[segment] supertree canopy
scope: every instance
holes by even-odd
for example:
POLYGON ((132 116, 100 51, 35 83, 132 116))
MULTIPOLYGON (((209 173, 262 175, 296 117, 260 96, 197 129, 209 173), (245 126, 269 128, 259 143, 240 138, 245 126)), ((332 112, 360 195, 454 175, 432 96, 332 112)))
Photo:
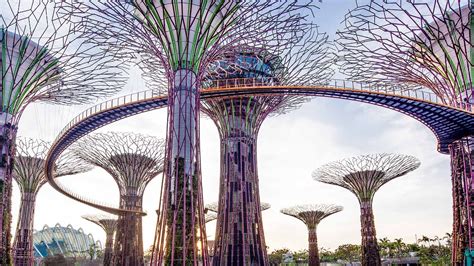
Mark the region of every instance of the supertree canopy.
POLYGON ((151 1, 136 0, 96 3, 70 1, 63 5, 65 10, 71 13, 81 21, 79 27, 102 46, 104 40, 111 47, 127 47, 123 52, 124 57, 131 56, 149 58, 143 62, 153 64, 145 67, 151 71, 164 68, 168 82, 168 130, 163 193, 161 198, 152 263, 185 264, 201 263, 208 264, 203 207, 199 149, 199 106, 201 82, 211 63, 216 61, 220 56, 239 47, 244 43, 253 47, 264 46, 270 52, 275 48, 298 39, 295 30, 307 22, 303 20, 310 12, 312 5, 311 1, 226 1, 222 0, 200 1, 181 0, 177 1, 151 1))
MULTIPOLYGON (((1 64, 1 93, 0 126, 1 136, 0 141, 2 156, 0 164, 0 192, 2 200, 0 207, 0 254, 10 254, 10 215, 12 159, 14 155, 14 143, 19 119, 27 106, 33 102, 47 102, 57 104, 83 104, 118 91, 126 80, 121 75, 123 63, 112 59, 112 54, 103 49, 98 49, 93 45, 85 42, 85 38, 74 30, 74 25, 56 12, 56 5, 53 1, 39 0, 22 1, 4 0, 2 4, 0 21, 1 64)), ((0 264, 10 264, 10 255, 1 256, 0 264)))
MULTIPOLYGON (((13 171, 13 178, 18 184, 21 195, 21 199, 19 215, 13 249, 13 257, 15 265, 33 265, 34 261, 33 246, 33 232, 34 218, 35 202, 38 191, 46 182, 46 178, 44 174, 44 166, 45 160, 50 143, 40 140, 21 138, 16 142, 16 152, 13 171)), ((93 167, 77 157, 68 150, 60 157, 55 166, 55 177, 78 174, 91 170, 93 167)))
POLYGON ((113 265, 112 262, 113 248, 114 234, 117 228, 117 218, 113 216, 109 215, 99 214, 94 215, 84 215, 81 217, 91 222, 96 224, 102 228, 106 232, 106 237, 105 248, 103 256, 103 266, 109 266, 113 265))
POLYGON ((308 229, 308 237, 309 247, 308 251, 309 255, 309 266, 319 266, 320 262, 318 246, 317 239, 317 232, 316 232, 318 224, 325 218, 331 215, 343 210, 343 207, 334 205, 322 204, 314 204, 312 205, 300 205, 289 208, 282 209, 281 212, 284 214, 295 217, 305 223, 308 229))
MULTIPOLYGON (((150 181, 163 171, 164 145, 164 141, 155 137, 132 133, 128 133, 108 132, 109 133, 97 133, 86 136, 78 141, 72 148, 75 153, 81 158, 92 164, 100 167, 107 171, 114 179, 118 185, 120 196, 120 208, 125 210, 142 211, 142 199, 145 188, 150 181)), ((138 212, 124 212, 118 219, 113 256, 112 265, 143 265, 142 219, 138 212)))
MULTIPOLYGON (((401 87, 418 87, 431 90, 446 104, 471 110, 474 102, 473 94, 474 66, 473 2, 469 0, 443 1, 442 0, 426 1, 372 1, 365 5, 359 5, 346 15, 344 29, 338 32, 340 62, 342 71, 352 79, 392 86, 395 84, 401 87)), ((474 241, 471 218, 472 214, 469 205, 473 194, 471 177, 472 160, 470 156, 472 149, 472 132, 467 132, 450 146, 453 189, 453 263, 462 263, 464 249, 469 248, 473 251, 470 257, 474 256, 474 241)))
POLYGON ((381 153, 349 158, 327 164, 319 168, 313 172, 313 178, 318 181, 339 186, 347 189, 356 195, 360 204, 361 214, 362 254, 362 265, 381 265, 381 261, 377 241, 372 204, 374 195, 381 186, 393 179, 402 176, 419 167, 420 163, 418 159, 412 156, 381 153))
MULTIPOLYGON (((260 264, 266 261, 266 247, 261 216, 259 193, 257 159, 257 140, 259 130, 264 120, 270 115, 282 114, 296 108, 304 102, 304 98, 293 96, 246 96, 218 98, 204 101, 202 105, 202 111, 213 120, 219 131, 221 147, 221 169, 218 218, 216 230, 213 264, 220 265, 236 260, 243 264, 260 264)), ((225 86, 239 86, 256 83, 269 85, 314 84, 325 84, 333 74, 329 67, 332 58, 326 35, 317 33, 317 27, 308 29, 299 41, 286 46, 272 53, 264 49, 246 46, 225 55, 221 59, 210 66, 205 84, 211 88, 225 86)))
POLYGON ((460 105, 473 102, 472 93, 474 74, 473 68, 474 64, 472 30, 472 3, 468 0, 447 1, 436 0, 432 1, 371 1, 366 5, 361 5, 350 11, 346 16, 344 29, 338 32, 338 39, 341 67, 342 71, 353 79, 379 83, 397 84, 404 86, 426 87, 433 91, 446 103, 460 105))

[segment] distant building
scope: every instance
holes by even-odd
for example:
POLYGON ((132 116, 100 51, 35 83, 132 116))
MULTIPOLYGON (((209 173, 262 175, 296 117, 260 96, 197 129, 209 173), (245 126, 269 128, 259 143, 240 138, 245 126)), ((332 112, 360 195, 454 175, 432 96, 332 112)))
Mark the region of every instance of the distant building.
POLYGON ((85 234, 81 228, 75 229, 70 225, 64 227, 57 223, 53 228, 45 225, 41 231, 37 231, 33 234, 34 256, 39 259, 50 256, 61 255, 65 257, 84 258, 91 258, 91 252, 93 258, 97 257, 97 252, 103 249, 100 240, 96 242, 91 234, 85 234))

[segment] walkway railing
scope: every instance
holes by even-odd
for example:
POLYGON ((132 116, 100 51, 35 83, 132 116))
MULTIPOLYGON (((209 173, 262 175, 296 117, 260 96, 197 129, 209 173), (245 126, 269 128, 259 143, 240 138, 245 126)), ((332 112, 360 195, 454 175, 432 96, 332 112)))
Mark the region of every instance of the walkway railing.
MULTIPOLYGON (((381 93, 396 96, 406 97, 436 104, 446 104, 437 96, 431 92, 424 91, 420 89, 410 89, 394 86, 376 86, 372 84, 356 82, 344 80, 333 80, 324 84, 281 84, 278 80, 271 78, 241 78, 237 79, 218 80, 203 83, 203 91, 210 91, 218 89, 224 89, 248 87, 271 87, 294 88, 296 89, 304 87, 324 90, 325 89, 335 89, 366 92, 381 93)), ((160 93, 154 90, 147 90, 115 98, 89 108, 82 112, 71 120, 61 131, 52 146, 55 147, 61 139, 68 131, 80 122, 103 111, 140 101, 149 100, 160 96, 164 98, 168 96, 160 93)), ((56 184, 66 193, 83 202, 88 202, 110 208, 117 208, 105 203, 95 203, 73 192, 61 185, 55 180, 56 184)), ((452 107, 467 111, 471 111, 471 105, 451 106, 452 107)))
MULTIPOLYGON (((446 104, 437 96, 431 92, 424 91, 420 89, 410 89, 394 86, 376 86, 372 84, 343 80, 333 80, 327 83, 318 85, 318 84, 303 83, 301 84, 280 84, 276 79, 270 78, 263 79, 257 78, 240 78, 236 79, 218 80, 211 82, 203 83, 204 90, 220 89, 225 88, 250 87, 266 87, 270 86, 285 87, 312 87, 329 88, 349 90, 374 92, 387 94, 397 96, 407 97, 437 104, 446 104)), ((155 90, 146 90, 112 99, 89 108, 79 114, 62 129, 58 136, 59 137, 79 122, 102 111, 137 101, 150 99, 161 95, 167 97, 155 90)), ((467 111, 471 111, 471 105, 462 104, 456 105, 449 105, 449 106, 467 111)))

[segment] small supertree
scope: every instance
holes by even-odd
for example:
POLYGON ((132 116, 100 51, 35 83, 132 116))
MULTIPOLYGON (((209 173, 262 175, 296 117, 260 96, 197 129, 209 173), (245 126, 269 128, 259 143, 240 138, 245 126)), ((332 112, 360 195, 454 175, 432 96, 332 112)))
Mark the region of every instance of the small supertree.
MULTIPOLYGON (((338 32, 339 60, 342 72, 354 80, 358 80, 391 86, 397 85, 401 88, 419 87, 431 90, 446 104, 471 110, 474 102, 473 90, 474 74, 474 53, 473 0, 446 1, 442 0, 427 1, 371 1, 367 4, 358 5, 346 15, 345 27, 338 32)), ((473 132, 467 132, 449 146, 451 158, 453 197, 453 228, 452 255, 453 263, 462 263, 465 249, 469 247, 472 251, 470 257, 474 256, 473 235, 468 232, 473 230, 469 216, 474 216, 470 206, 474 193, 471 179, 472 159, 468 154, 472 154, 473 132)))
MULTIPOLYGON (((210 211, 216 213, 218 213, 219 209, 218 202, 211 202, 213 203, 206 204, 205 207, 205 211, 210 211)), ((263 211, 267 210, 271 208, 271 204, 265 202, 261 202, 260 205, 260 209, 263 211)))
POLYGON ((94 215, 84 215, 81 217, 87 220, 98 225, 104 230, 106 234, 106 238, 103 262, 103 266, 109 266, 113 265, 112 262, 113 248, 114 234, 117 228, 117 219, 115 216, 100 214, 94 215))
MULTIPOLYGON (((51 143, 40 140, 21 138, 17 140, 15 160, 13 171, 13 178, 18 184, 21 195, 21 200, 17 226, 13 247, 13 257, 14 265, 34 265, 33 244, 33 234, 34 218, 35 202, 37 194, 41 187, 46 183, 46 179, 44 171, 44 166, 47 153, 51 143)), ((78 174, 91 170, 92 166, 80 159, 68 150, 59 159, 56 163, 54 173, 55 177, 78 174)))
MULTIPOLYGON (((118 185, 120 196, 120 202, 119 207, 125 210, 142 211, 142 199, 144 191, 150 181, 163 171, 164 147, 164 141, 155 137, 132 133, 125 133, 109 132, 107 133, 98 133, 88 135, 76 142, 72 149, 78 156, 92 164, 100 167, 107 171, 114 179, 118 185)), ((142 216, 136 212, 127 212, 119 216, 113 254, 112 265, 143 265, 142 216)))
POLYGON ((73 24, 57 13, 55 1, 39 0, 22 1, 10 0, 3 0, 0 19, 1 69, 2 77, 0 85, 1 90, 0 105, 0 144, 1 148, 0 173, 0 255, 0 264, 10 264, 10 248, 11 186, 12 160, 14 156, 14 144, 19 121, 26 107, 32 102, 46 102, 56 104, 78 104, 89 103, 99 97, 104 97, 119 90, 126 80, 121 75, 121 62, 112 59, 110 52, 104 49, 98 49, 89 43, 81 34, 77 33, 73 24))
MULTIPOLYGON (((165 162, 164 183, 156 232, 155 245, 151 263, 184 264, 202 263, 208 265, 203 206, 199 148, 199 130, 200 88, 209 66, 221 56, 246 44, 252 47, 264 47, 270 52, 276 48, 298 40, 299 36, 295 29, 301 28, 303 24, 310 24, 304 18, 311 15, 312 1, 266 1, 202 0, 156 1, 132 0, 134 1, 81 1, 66 1, 65 8, 81 21, 78 27, 101 45, 106 41, 110 47, 124 47, 123 57, 131 56, 137 58, 144 64, 152 63, 145 68, 150 72, 165 73, 168 86, 164 89, 169 95, 168 107, 167 158, 165 162)), ((258 244, 259 254, 255 256, 263 264, 268 262, 264 242, 258 244)), ((247 254, 242 263, 246 264, 249 259, 247 254)))
POLYGON ((366 266, 381 265, 381 261, 377 242, 373 211, 372 206, 374 196, 378 189, 386 183, 409 172, 414 170, 419 167, 420 163, 418 159, 412 156, 382 153, 378 154, 364 155, 345 159, 327 164, 319 168, 313 172, 313 178, 318 181, 339 186, 347 189, 357 196, 360 205, 361 215, 362 255, 362 265, 366 266))
POLYGON ((213 212, 210 212, 205 210, 205 223, 207 223, 213 221, 217 219, 217 213, 213 212))
POLYGON ((309 266, 319 266, 320 262, 317 238, 317 227, 320 222, 325 218, 335 213, 342 211, 343 207, 334 205, 322 204, 314 204, 312 205, 300 205, 289 208, 282 209, 281 213, 294 217, 300 220, 307 225, 308 233, 308 238, 309 246, 308 250, 309 256, 309 266))

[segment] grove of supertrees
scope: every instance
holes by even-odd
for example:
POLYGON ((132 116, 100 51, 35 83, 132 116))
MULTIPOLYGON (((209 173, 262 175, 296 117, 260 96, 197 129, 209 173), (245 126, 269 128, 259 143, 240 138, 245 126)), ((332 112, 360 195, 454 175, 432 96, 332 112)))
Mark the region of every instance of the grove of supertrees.
POLYGON ((374 196, 380 187, 395 178, 402 176, 419 167, 420 161, 416 158, 412 156, 381 153, 383 154, 372 154, 349 158, 326 164, 315 170, 312 175, 315 180, 325 183, 340 186, 352 192, 358 199, 360 206, 361 233, 362 239, 361 249, 362 265, 366 266, 381 265, 381 259, 378 246, 372 205, 374 196))
POLYGON ((311 266, 319 266, 320 262, 318 246, 317 229, 318 224, 325 218, 331 215, 343 210, 343 207, 334 205, 324 204, 314 204, 310 205, 300 205, 289 208, 282 209, 281 213, 294 217, 302 221, 307 226, 308 232, 308 252, 309 256, 308 265, 311 266))
MULTIPOLYGON (((241 52, 240 48, 244 45, 251 48, 264 47, 267 53, 279 56, 278 49, 299 41, 303 32, 312 23, 304 18, 312 15, 311 11, 314 7, 311 1, 232 1, 216 0, 195 2, 187 0, 173 1, 150 1, 137 0, 133 1, 89 2, 65 1, 62 9, 78 22, 78 29, 99 45, 122 51, 122 58, 138 59, 140 65, 150 73, 165 73, 168 87, 164 89, 158 86, 154 89, 168 92, 168 129, 163 191, 161 195, 154 250, 152 257, 152 264, 190 264, 199 263, 208 264, 204 218, 200 167, 199 126, 200 90, 211 65, 234 51, 241 52)), ((255 243, 256 252, 248 248, 238 248, 235 256, 239 263, 242 259, 246 264, 267 262, 264 242, 255 243)), ((253 211, 259 213, 257 204, 253 211)))
POLYGON ((0 255, 0 265, 11 263, 10 249, 11 227, 11 193, 13 160, 15 152, 15 142, 18 124, 22 114, 30 103, 37 102, 44 102, 56 104, 80 104, 89 103, 97 98, 106 96, 119 90, 125 81, 121 74, 123 63, 113 59, 112 53, 103 49, 97 49, 94 45, 87 43, 83 36, 74 30, 75 26, 57 12, 56 5, 53 1, 40 0, 22 1, 7 0, 2 2, 2 7, 0 21, 1 62, 0 66, 2 75, 1 84, 0 135, 1 154, 0 167, 0 255))
POLYGON ((106 133, 98 133, 87 135, 75 143, 72 149, 77 156, 93 165, 100 167, 109 173, 114 179, 119 189, 120 199, 119 208, 128 211, 124 212, 118 217, 113 256, 112 261, 112 265, 143 265, 142 215, 141 217, 143 194, 148 183, 159 174, 163 172, 163 165, 165 144, 163 140, 155 137, 132 133, 112 132, 106 133))
MULTIPOLYGON (((260 205, 257 157, 257 142, 259 129, 267 116, 282 114, 298 108, 306 99, 296 96, 246 96, 226 97, 202 101, 202 111, 213 120, 219 131, 221 147, 221 166, 218 217, 213 261, 214 265, 225 265, 229 259, 244 264, 259 264, 267 261, 266 249, 260 205)), ((329 67, 331 63, 330 46, 327 41, 327 35, 318 33, 316 26, 299 29, 305 32, 291 44, 270 51, 259 47, 245 46, 223 55, 221 59, 211 64, 205 79, 205 87, 218 88, 222 86, 239 86, 255 83, 269 85, 323 84, 327 83, 333 72, 329 67)))
MULTIPOLYGON (((50 144, 46 141, 24 138, 18 138, 16 144, 16 154, 14 159, 13 178, 18 184, 21 195, 21 199, 18 222, 13 247, 13 261, 14 265, 34 265, 33 244, 33 232, 35 204, 36 197, 40 189, 46 182, 46 178, 44 174, 44 165, 46 157, 50 144)), ((80 159, 68 150, 60 157, 55 166, 55 177, 58 177, 82 173, 91 170, 92 166, 80 159)))
POLYGON ((105 231, 106 235, 105 247, 103 257, 103 266, 109 266, 113 265, 112 262, 113 251, 114 237, 117 227, 117 218, 113 216, 109 215, 99 214, 94 215, 84 215, 81 217, 101 227, 105 231))
MULTIPOLYGON (((342 72, 352 79, 404 88, 417 87, 426 88, 434 92, 444 103, 472 111, 473 97, 474 65, 473 0, 459 0, 451 1, 435 0, 431 1, 372 1, 368 4, 357 6, 346 15, 345 28, 338 32, 339 58, 342 72)), ((460 135, 458 140, 450 144, 453 193, 453 263, 463 263, 463 252, 468 248, 467 257, 474 257, 474 240, 472 226, 471 198, 473 194, 471 174, 473 163, 473 132, 466 132, 464 136, 460 135)))

